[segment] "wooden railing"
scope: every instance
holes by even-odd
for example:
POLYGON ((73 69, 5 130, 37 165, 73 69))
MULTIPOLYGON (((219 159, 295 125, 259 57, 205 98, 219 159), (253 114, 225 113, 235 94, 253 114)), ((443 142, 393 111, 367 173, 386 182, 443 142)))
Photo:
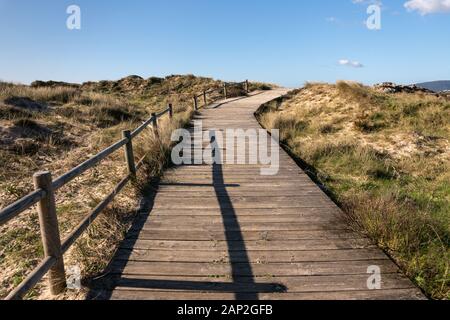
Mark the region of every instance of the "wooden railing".
POLYGON ((223 88, 218 88, 204 91, 199 95, 194 96, 193 99, 194 109, 197 110, 201 107, 200 106, 199 99, 204 101, 203 102, 203 106, 209 105, 208 104, 208 94, 210 94, 216 92, 222 92, 225 99, 229 98, 228 91, 231 86, 238 86, 243 85, 246 93, 249 93, 249 82, 247 79, 246 81, 238 83, 225 83, 223 84, 223 88))
MULTIPOLYGON (((174 115, 173 105, 169 104, 168 108, 159 114, 155 113, 139 127, 133 131, 123 131, 121 140, 112 145, 55 180, 52 180, 52 175, 49 171, 38 172, 33 177, 35 189, 36 190, 0 211, 0 226, 6 223, 28 209, 37 204, 42 241, 45 257, 23 282, 16 287, 6 298, 6 300, 20 300, 48 273, 49 284, 51 293, 55 295, 62 293, 66 287, 66 277, 63 256, 83 233, 84 233, 97 217, 114 199, 131 180, 135 178, 137 173, 144 163, 145 156, 135 163, 133 148, 133 140, 148 127, 152 126, 156 135, 158 135, 158 119, 168 113, 171 120, 174 115), (61 240, 56 212, 55 192, 88 170, 94 167, 123 147, 128 171, 128 175, 120 181, 106 198, 100 202, 62 243, 61 240)), ((227 88, 231 85, 226 83, 222 88, 205 91, 200 95, 194 96, 194 109, 199 110, 198 97, 204 97, 204 106, 208 105, 207 95, 216 91, 223 90, 223 98, 228 98, 227 88)), ((244 85, 246 92, 249 93, 249 81, 232 85, 244 85)))

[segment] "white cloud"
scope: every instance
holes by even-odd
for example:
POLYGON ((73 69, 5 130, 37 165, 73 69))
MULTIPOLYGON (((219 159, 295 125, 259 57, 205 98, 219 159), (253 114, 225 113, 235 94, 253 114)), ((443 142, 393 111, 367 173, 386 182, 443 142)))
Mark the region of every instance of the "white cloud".
POLYGON ((405 8, 409 11, 418 11, 421 15, 425 15, 435 13, 443 13, 450 12, 450 0, 411 0, 404 3, 405 8))
POLYGON ((357 61, 351 61, 347 59, 342 59, 337 62, 341 65, 355 68, 360 68, 364 67, 364 65, 357 61))

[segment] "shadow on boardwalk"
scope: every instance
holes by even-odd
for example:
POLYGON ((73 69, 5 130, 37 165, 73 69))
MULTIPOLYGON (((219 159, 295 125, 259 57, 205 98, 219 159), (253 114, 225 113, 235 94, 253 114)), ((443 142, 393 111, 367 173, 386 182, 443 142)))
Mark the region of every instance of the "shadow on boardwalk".
MULTIPOLYGON (((220 210, 222 215, 231 269, 232 282, 213 282, 170 280, 161 280, 121 278, 133 250, 128 250, 126 258, 121 250, 120 259, 115 256, 107 270, 114 270, 114 272, 106 272, 105 276, 93 282, 91 290, 88 295, 88 299, 105 300, 110 299, 119 281, 121 288, 125 288, 137 290, 171 290, 193 292, 205 292, 234 293, 236 300, 258 300, 260 293, 279 293, 287 291, 284 285, 273 283, 257 284, 254 276, 240 225, 224 180, 222 164, 214 164, 212 168, 213 178, 213 185, 200 185, 207 187, 213 187, 219 202, 220 210)), ((134 247, 140 233, 152 212, 157 191, 149 186, 148 191, 149 196, 144 202, 139 215, 133 225, 129 234, 124 241, 127 243, 127 247, 134 247)), ((220 152, 218 147, 213 149, 213 159, 221 154, 214 154, 214 152, 220 152)), ((215 143, 215 133, 211 131, 211 142, 215 143)), ((159 185, 158 181, 152 185, 159 185)))

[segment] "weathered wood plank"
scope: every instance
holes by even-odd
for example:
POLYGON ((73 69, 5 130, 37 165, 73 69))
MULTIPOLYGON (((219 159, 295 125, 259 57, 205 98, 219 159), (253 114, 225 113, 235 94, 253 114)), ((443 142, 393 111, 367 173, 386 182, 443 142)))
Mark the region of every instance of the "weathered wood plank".
POLYGON ((295 240, 291 241, 287 240, 265 241, 249 241, 245 242, 239 241, 177 241, 173 240, 169 241, 161 240, 144 240, 138 239, 137 241, 128 239, 122 243, 121 248, 126 249, 139 249, 143 250, 147 249, 186 250, 190 251, 203 250, 218 250, 241 251, 243 247, 247 250, 270 251, 299 250, 325 250, 348 249, 360 249, 373 247, 367 239, 353 239, 305 240, 295 240))
POLYGON ((172 200, 173 198, 182 199, 194 199, 198 198, 203 199, 213 198, 234 197, 283 197, 310 196, 322 196, 317 189, 300 189, 285 191, 275 190, 272 192, 262 189, 252 188, 252 190, 241 190, 239 187, 229 191, 222 191, 214 192, 214 190, 202 188, 195 190, 184 191, 180 188, 166 189, 168 188, 159 190, 158 199, 162 198, 168 201, 172 200))
POLYGON ((225 241, 229 240, 234 241, 257 241, 264 240, 268 241, 279 240, 302 240, 325 239, 351 239, 360 238, 360 236, 350 232, 343 232, 342 230, 310 231, 285 231, 281 233, 277 231, 259 231, 261 232, 249 231, 245 232, 235 231, 219 232, 215 231, 211 232, 205 231, 177 230, 166 230, 163 229, 151 231, 147 230, 137 231, 132 231, 128 234, 128 238, 138 238, 144 240, 178 240, 193 241, 197 240, 204 241, 212 240, 221 241, 225 241))
MULTIPOLYGON (((117 290, 134 290, 145 291, 149 293, 153 291, 187 292, 187 291, 196 292, 222 293, 227 292, 246 292, 279 293, 283 290, 282 294, 293 293, 317 293, 351 291, 354 292, 358 291, 374 293, 379 290, 368 290, 367 286, 368 274, 350 275, 338 275, 287 277, 279 277, 265 276, 253 278, 245 277, 236 277, 234 281, 227 277, 200 277, 172 276, 168 278, 165 276, 125 275, 118 279, 116 283, 117 290)), ((409 289, 415 289, 410 281, 400 274, 395 273, 391 274, 383 274, 381 286, 382 290, 409 289)))
POLYGON ((239 263, 233 262, 233 265, 222 263, 184 263, 131 261, 122 271, 122 263, 120 262, 113 266, 111 272, 115 273, 131 275, 166 276, 194 276, 215 277, 219 276, 226 277, 238 276, 245 277, 257 277, 266 276, 270 277, 311 276, 338 275, 350 275, 361 274, 366 275, 366 284, 369 276, 367 276, 368 268, 375 265, 381 268, 382 274, 398 272, 398 267, 389 260, 367 260, 363 261, 316 262, 279 263, 253 264, 250 270, 247 263, 239 263))
MULTIPOLYGON (((229 232, 238 231, 244 232, 249 231, 276 231, 280 232, 289 231, 303 231, 326 230, 347 230, 348 226, 341 223, 317 222, 314 223, 308 222, 282 223, 276 222, 240 222, 238 226, 226 226, 226 230, 229 232)), ((141 223, 137 230, 135 227, 131 231, 140 230, 146 230, 150 231, 155 230, 181 230, 202 231, 206 232, 211 231, 225 231, 225 227, 223 224, 211 223, 204 223, 200 224, 192 221, 188 223, 183 221, 183 224, 174 224, 173 221, 165 222, 167 221, 159 222, 152 221, 143 225, 141 223)))
MULTIPOLYGON (((385 254, 376 248, 370 249, 353 249, 331 250, 309 251, 246 251, 237 251, 233 253, 232 262, 244 262, 249 261, 252 263, 284 263, 307 262, 335 261, 374 260, 379 260, 388 259, 385 254)), ((117 253, 116 260, 158 262, 210 262, 225 263, 230 262, 230 255, 227 250, 219 251, 204 251, 200 250, 196 251, 195 255, 189 251, 167 250, 130 250, 122 249, 117 253)))
POLYGON ((330 218, 334 217, 338 219, 342 219, 343 215, 341 211, 337 208, 321 207, 306 207, 302 208, 249 208, 235 208, 223 209, 215 208, 217 209, 200 210, 193 208, 180 208, 172 209, 168 208, 154 209, 150 215, 144 214, 146 220, 150 217, 167 215, 175 217, 180 216, 214 216, 225 217, 230 215, 239 217, 239 222, 244 222, 245 219, 241 220, 240 217, 251 216, 271 217, 276 216, 291 216, 296 218, 303 217, 317 217, 321 216, 330 218))
MULTIPOLYGON (((301 196, 303 195, 291 196, 277 196, 273 195, 259 196, 230 195, 224 194, 200 198, 190 198, 189 205, 196 206, 206 203, 204 202, 212 203, 214 206, 216 203, 222 205, 225 201, 233 203, 233 207, 238 207, 239 204, 244 203, 267 205, 285 203, 294 204, 302 206, 309 204, 309 207, 319 207, 322 205, 326 205, 326 207, 332 207, 332 205, 325 195, 321 194, 316 194, 301 196)), ((167 202, 183 205, 187 202, 185 197, 168 197, 165 195, 160 194, 156 199, 157 202, 161 202, 161 204, 165 204, 167 202)), ((282 208, 278 206, 277 208, 282 208)))
POLYGON ((303 208, 320 207, 325 208, 330 205, 326 200, 318 199, 314 202, 308 200, 304 201, 299 200, 294 202, 287 203, 282 201, 278 202, 248 202, 240 200, 235 201, 234 203, 229 201, 220 201, 222 202, 214 201, 201 203, 200 200, 197 204, 193 198, 192 201, 181 203, 165 202, 161 202, 157 201, 154 205, 154 209, 178 209, 182 208, 204 210, 215 209, 220 208, 224 209, 243 208, 252 208, 256 209, 261 208, 271 208, 275 209, 286 208, 303 208))
MULTIPOLYGON (((178 223, 184 225, 184 224, 205 225, 213 225, 224 224, 226 228, 235 224, 236 220, 232 215, 224 216, 194 216, 182 215, 178 216, 174 214, 169 216, 157 216, 159 215, 152 216, 146 221, 149 223, 162 223, 169 224, 178 223)), ((306 223, 306 222, 313 223, 318 222, 337 223, 337 225, 340 221, 338 217, 329 217, 317 214, 317 215, 304 216, 298 215, 280 215, 246 216, 239 217, 238 222, 239 224, 247 222, 252 223, 297 223, 301 222, 306 223)))
MULTIPOLYGON (((263 301, 278 300, 285 300, 289 301, 296 300, 333 300, 337 301, 348 300, 381 300, 385 301, 394 300, 424 300, 423 295, 418 292, 417 289, 390 289, 386 290, 347 291, 327 292, 307 292, 285 293, 259 293, 258 298, 263 301)), ((127 290, 119 288, 113 293, 106 293, 105 296, 109 297, 113 300, 198 300, 216 300, 223 301, 235 299, 235 293, 200 292, 192 291, 188 292, 148 291, 127 290)), ((240 300, 254 300, 252 293, 246 296, 241 293, 240 300)))

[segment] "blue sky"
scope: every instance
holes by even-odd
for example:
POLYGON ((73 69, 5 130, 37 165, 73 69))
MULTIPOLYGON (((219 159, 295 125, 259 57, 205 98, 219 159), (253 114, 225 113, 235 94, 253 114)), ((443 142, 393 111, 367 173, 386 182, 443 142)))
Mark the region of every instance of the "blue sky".
POLYGON ((378 31, 369 30, 364 23, 368 17, 366 10, 371 1, 361 0, 319 0, 311 1, 289 0, 125 0, 0 0, 0 80, 28 83, 36 79, 78 82, 90 80, 115 79, 132 74, 145 77, 192 73, 231 81, 247 79, 273 82, 291 87, 300 86, 306 81, 322 81, 333 82, 340 79, 355 80, 370 84, 383 81, 409 83, 450 78, 450 0, 410 0, 408 11, 405 7, 406 0, 385 0, 382 6, 382 29, 378 31), (66 26, 67 6, 77 4, 81 9, 81 30, 69 30, 66 26), (358 61, 364 67, 354 67, 358 61))

